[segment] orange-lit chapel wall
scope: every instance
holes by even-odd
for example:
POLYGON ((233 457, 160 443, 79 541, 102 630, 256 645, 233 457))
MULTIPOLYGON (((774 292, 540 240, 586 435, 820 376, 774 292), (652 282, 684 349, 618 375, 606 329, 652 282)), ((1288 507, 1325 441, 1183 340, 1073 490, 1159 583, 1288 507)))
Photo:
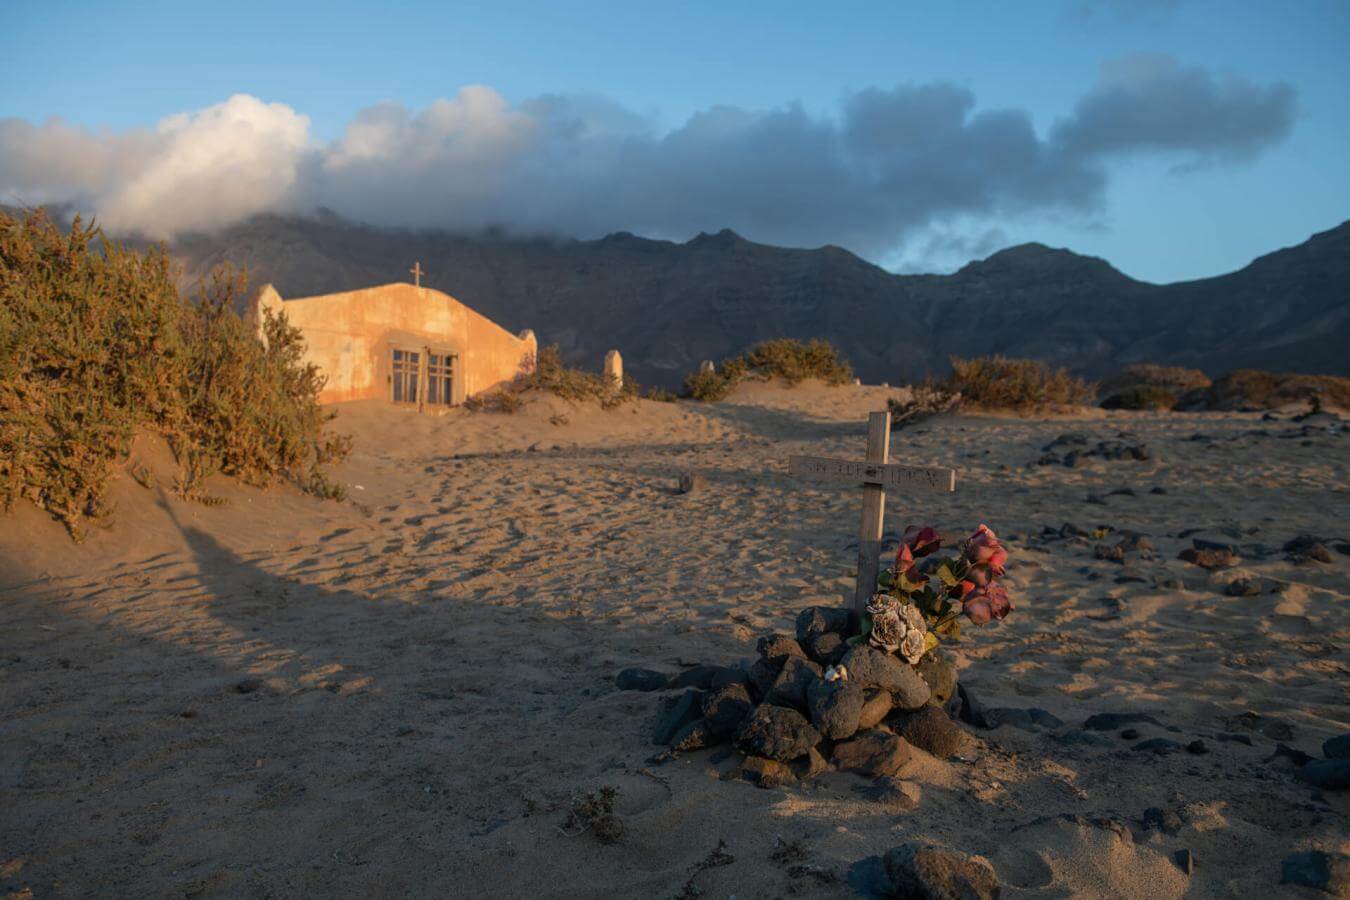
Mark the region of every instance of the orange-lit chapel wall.
POLYGON ((328 379, 319 400, 324 403, 373 398, 391 399, 391 350, 397 348, 456 354, 452 393, 453 403, 513 379, 537 355, 537 340, 530 330, 515 336, 445 293, 404 283, 396 283, 353 291, 286 300, 268 283, 252 299, 248 313, 261 330, 263 308, 285 313, 290 323, 302 330, 306 344, 306 361, 314 363, 328 379))

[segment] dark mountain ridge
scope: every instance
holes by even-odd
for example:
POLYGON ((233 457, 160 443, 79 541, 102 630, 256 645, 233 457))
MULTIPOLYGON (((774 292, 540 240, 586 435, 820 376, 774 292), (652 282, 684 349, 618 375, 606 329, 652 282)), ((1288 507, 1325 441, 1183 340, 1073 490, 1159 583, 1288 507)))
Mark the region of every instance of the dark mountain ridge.
POLYGON ((727 230, 678 243, 619 232, 596 240, 520 238, 490 233, 475 236, 367 227, 322 212, 316 219, 262 215, 213 234, 183 237, 170 247, 191 283, 222 261, 248 266, 254 287, 270 281, 287 298, 410 279, 407 269, 420 260, 424 284, 450 294, 514 331, 532 327, 542 343, 558 343, 569 360, 595 369, 608 348, 620 348, 629 371, 644 382, 673 386, 702 359, 721 360, 764 338, 823 338, 835 343, 866 381, 903 381, 946 372, 948 355, 1002 354, 1041 359, 1095 378, 1137 361, 1191 366, 1215 375, 1243 367, 1350 375, 1350 221, 1301 243, 1263 256, 1240 270, 1212 278, 1162 285, 1135 281, 1101 259, 1033 243, 1010 247, 948 275, 893 275, 841 248, 793 249, 757 244, 727 230))

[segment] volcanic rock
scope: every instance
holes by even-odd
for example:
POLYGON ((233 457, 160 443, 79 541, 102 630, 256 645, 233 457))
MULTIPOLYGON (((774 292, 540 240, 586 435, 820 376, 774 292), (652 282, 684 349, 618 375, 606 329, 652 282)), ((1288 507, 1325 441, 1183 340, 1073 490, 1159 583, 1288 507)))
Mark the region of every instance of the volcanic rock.
POLYGON ((668 685, 669 678, 666 674, 645 668, 629 668, 621 671, 615 676, 615 685, 620 690, 632 690, 646 692, 664 689, 668 685))
POLYGON ((877 689, 866 689, 864 693, 864 703, 859 715, 857 728, 865 730, 872 728, 881 723, 892 710, 892 699, 888 692, 877 689))
POLYGON ((904 740, 891 732, 879 728, 857 733, 852 739, 836 744, 833 751, 833 762, 840 770, 856 772, 867 776, 896 775, 911 757, 911 748, 904 740))
POLYGON ((1001 888, 992 866, 984 859, 930 845, 907 843, 890 850, 884 855, 883 864, 892 888, 893 896, 921 900, 996 900, 1001 896, 1001 888))
POLYGON ((802 714, 794 710, 765 703, 757 708, 736 733, 736 745, 749 756, 761 756, 785 763, 805 754, 821 740, 820 734, 802 714))
POLYGON ((807 692, 807 702, 813 724, 824 737, 834 740, 842 740, 851 736, 858 730, 860 714, 865 700, 863 689, 856 684, 848 681, 827 682, 818 679, 810 683, 807 692))
POLYGON ((784 706, 788 706, 805 710, 807 701, 806 691, 809 685, 821 678, 823 671, 819 665, 802 657, 789 657, 765 698, 764 702, 784 706))
POLYGON ((896 732, 909 743, 937 757, 945 759, 957 755, 967 735, 940 707, 928 706, 913 713, 897 717, 893 721, 896 732))
POLYGON ((732 735, 753 711, 754 706, 748 689, 742 684, 734 683, 708 692, 704 697, 702 703, 702 713, 711 734, 721 737, 732 735))
POLYGON ((895 657, 867 645, 860 644, 850 649, 841 662, 847 668, 851 681, 865 688, 871 687, 883 689, 892 694, 893 705, 897 708, 907 710, 917 709, 927 702, 931 695, 931 689, 914 668, 895 657))

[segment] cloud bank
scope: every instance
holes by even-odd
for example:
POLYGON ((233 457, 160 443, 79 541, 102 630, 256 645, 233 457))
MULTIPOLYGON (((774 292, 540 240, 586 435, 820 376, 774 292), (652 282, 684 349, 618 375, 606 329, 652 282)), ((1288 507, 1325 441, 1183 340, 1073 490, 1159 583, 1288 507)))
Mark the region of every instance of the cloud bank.
POLYGON ((240 94, 207 109, 172 116, 151 129, 111 133, 46 122, 0 119, 0 203, 67 202, 96 213, 109 229, 164 237, 227 226, 260 212, 309 213, 324 206, 352 219, 382 225, 592 236, 623 230, 672 239, 730 227, 756 240, 799 246, 838 244, 873 257, 893 252, 918 231, 957 217, 1012 215, 1030 212, 1089 212, 1101 206, 1112 158, 1125 154, 1161 154, 1180 166, 1243 163, 1281 141, 1292 129, 1297 97, 1288 84, 1263 85, 1182 65, 1169 57, 1139 56, 1110 63, 1069 112, 1041 137, 1025 109, 980 110, 971 90, 947 83, 910 84, 849 93, 833 116, 813 116, 795 104, 762 112, 721 105, 701 111, 673 130, 659 130, 652 121, 602 97, 546 95, 513 106, 488 87, 470 86, 419 111, 390 102, 358 111, 339 139, 323 144, 311 137, 309 119, 288 106, 240 94))

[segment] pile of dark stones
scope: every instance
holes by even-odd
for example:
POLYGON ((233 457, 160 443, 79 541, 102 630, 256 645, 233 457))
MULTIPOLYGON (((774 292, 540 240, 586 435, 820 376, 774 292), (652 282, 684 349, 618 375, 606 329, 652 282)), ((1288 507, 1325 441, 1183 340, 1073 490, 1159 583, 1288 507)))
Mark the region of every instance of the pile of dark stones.
POLYGON ((625 669, 615 680, 620 689, 681 690, 665 699, 657 718, 653 741, 677 753, 728 744, 745 756, 736 774, 765 788, 812 778, 828 770, 850 771, 872 778, 894 777, 911 757, 914 746, 943 759, 957 755, 968 735, 953 719, 960 706, 955 667, 938 649, 927 652, 917 666, 865 643, 849 644, 846 639, 860 630, 856 613, 846 608, 812 606, 797 615, 795 635, 772 634, 759 638, 756 659, 733 666, 701 665, 670 678, 647 669, 625 669))

